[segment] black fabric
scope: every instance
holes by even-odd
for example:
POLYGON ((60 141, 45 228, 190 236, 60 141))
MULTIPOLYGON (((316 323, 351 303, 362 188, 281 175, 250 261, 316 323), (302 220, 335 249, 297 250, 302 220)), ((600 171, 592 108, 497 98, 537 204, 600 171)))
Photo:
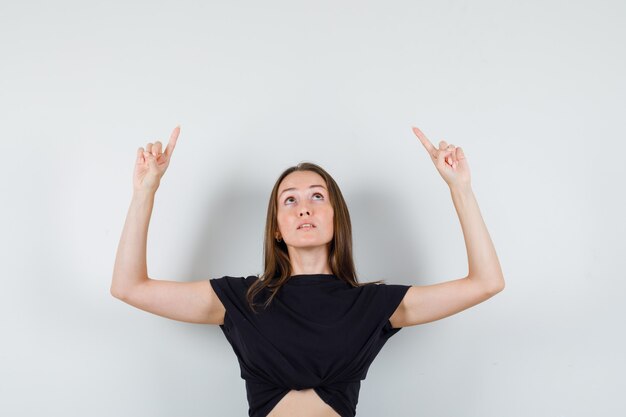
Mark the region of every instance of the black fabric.
POLYGON ((361 380, 365 379, 369 367, 387 340, 402 328, 392 328, 389 318, 399 305, 410 286, 393 284, 372 284, 354 288, 333 274, 303 274, 291 276, 265 311, 262 303, 270 294, 266 288, 255 299, 257 315, 251 311, 246 300, 246 292, 250 285, 257 280, 258 276, 213 278, 209 281, 226 310, 224 322, 220 327, 236 354, 241 370, 241 378, 245 380, 250 417, 265 417, 291 389, 299 390, 311 388, 342 417, 355 417, 361 380))

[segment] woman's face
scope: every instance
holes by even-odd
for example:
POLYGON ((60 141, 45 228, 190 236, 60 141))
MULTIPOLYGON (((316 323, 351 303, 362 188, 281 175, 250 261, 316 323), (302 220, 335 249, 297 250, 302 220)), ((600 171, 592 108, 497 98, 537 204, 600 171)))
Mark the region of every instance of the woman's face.
POLYGON ((311 247, 329 244, 333 237, 333 220, 334 212, 330 201, 326 183, 320 175, 311 171, 295 171, 286 176, 279 185, 277 205, 277 217, 279 232, 275 237, 281 237, 287 246, 298 247, 311 247), (302 222, 310 223, 315 227, 305 228, 298 228, 302 222))

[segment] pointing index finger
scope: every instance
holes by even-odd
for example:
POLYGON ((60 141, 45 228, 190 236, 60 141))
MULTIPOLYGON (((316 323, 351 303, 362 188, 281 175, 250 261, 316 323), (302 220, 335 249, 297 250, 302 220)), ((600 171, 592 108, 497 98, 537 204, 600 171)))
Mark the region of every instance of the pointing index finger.
POLYGON ((421 131, 421 130, 416 127, 412 127, 412 129, 415 134, 429 153, 431 155, 434 157, 434 151, 436 150, 435 148, 426 136, 421 131))
POLYGON ((177 140, 180 132, 180 125, 177 125, 172 132, 170 136, 168 144, 165 151, 166 157, 170 157, 176 145, 177 140))

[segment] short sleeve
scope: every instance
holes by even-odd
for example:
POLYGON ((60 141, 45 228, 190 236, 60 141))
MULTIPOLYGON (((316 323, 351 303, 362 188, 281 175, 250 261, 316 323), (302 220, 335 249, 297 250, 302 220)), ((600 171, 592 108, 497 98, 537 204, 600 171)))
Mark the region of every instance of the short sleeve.
POLYGON ((378 305, 381 310, 383 326, 382 325, 381 337, 384 339, 388 339, 402 329, 401 327, 393 328, 389 320, 402 301, 411 285, 393 284, 377 284, 378 305))
POLYGON ((246 278, 242 277, 236 277, 226 276, 219 278, 211 278, 209 281, 216 294, 224 306, 225 310, 224 324, 219 326, 229 331, 235 323, 248 321, 249 317, 253 312, 249 306, 246 297, 247 290, 257 277, 255 276, 250 276, 246 278))

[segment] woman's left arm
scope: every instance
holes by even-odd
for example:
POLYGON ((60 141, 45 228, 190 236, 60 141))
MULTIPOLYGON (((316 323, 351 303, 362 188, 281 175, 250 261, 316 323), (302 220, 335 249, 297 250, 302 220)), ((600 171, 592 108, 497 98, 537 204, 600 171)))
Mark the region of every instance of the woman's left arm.
POLYGON ((479 207, 470 184, 450 187, 451 196, 462 227, 468 258, 468 278, 478 283, 490 292, 496 293, 502 290, 505 284, 503 275, 496 251, 480 212, 479 207))
POLYGON ((460 221, 466 245, 469 267, 468 275, 462 278, 424 286, 413 285, 406 293, 401 303, 389 319, 393 327, 404 327, 431 322, 457 313, 486 300, 504 289, 504 278, 495 249, 483 220, 471 186, 469 166, 462 149, 448 144, 444 141, 440 141, 438 150, 418 128, 414 127, 413 131, 425 147, 437 169, 450 188, 452 199, 460 221))

